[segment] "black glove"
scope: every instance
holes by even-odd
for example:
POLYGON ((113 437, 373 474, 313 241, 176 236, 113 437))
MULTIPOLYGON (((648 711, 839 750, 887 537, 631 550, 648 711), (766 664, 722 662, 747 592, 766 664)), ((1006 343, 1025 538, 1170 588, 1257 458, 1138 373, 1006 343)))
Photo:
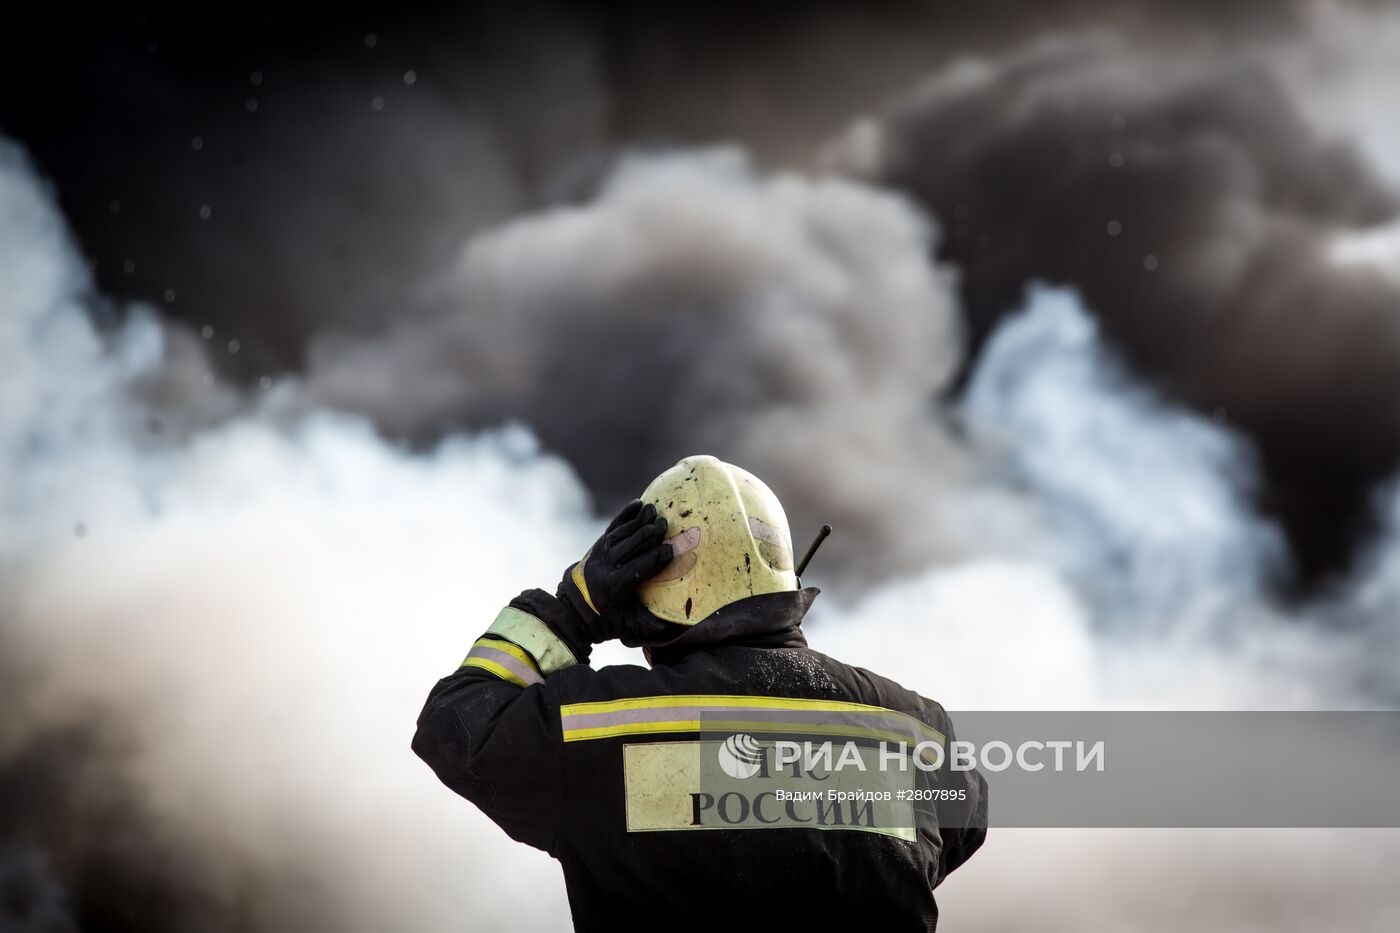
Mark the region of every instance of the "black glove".
POLYGON ((673 559, 673 550, 665 538, 667 522, 658 516, 654 506, 634 499, 616 517, 579 563, 569 567, 556 595, 570 604, 583 623, 590 642, 596 643, 616 638, 629 647, 663 644, 684 633, 685 627, 656 617, 646 610, 635 592, 639 584, 657 574, 673 559))

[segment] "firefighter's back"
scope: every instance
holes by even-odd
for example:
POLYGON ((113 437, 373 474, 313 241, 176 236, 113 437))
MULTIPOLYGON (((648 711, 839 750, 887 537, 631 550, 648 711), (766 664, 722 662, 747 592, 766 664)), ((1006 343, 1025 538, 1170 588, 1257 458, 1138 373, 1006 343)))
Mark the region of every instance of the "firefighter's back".
MULTIPOLYGON (((771 750, 778 736, 820 751, 820 743, 877 734, 891 723, 920 724, 939 737, 949 730, 942 708, 887 679, 806 648, 726 644, 696 650, 658 662, 654 668, 612 667, 576 679, 561 671, 559 703, 567 798, 555 853, 564 867, 576 924, 582 929, 625 929, 648 916, 699 928, 728 923, 727 929, 750 929, 771 922, 815 924, 815 929, 834 929, 842 921, 859 922, 861 929, 929 929, 937 919, 933 890, 940 878, 944 842, 937 811, 919 806, 914 834, 876 825, 874 808, 848 799, 793 799, 792 769, 775 768, 771 750), (760 749, 734 777, 719 766, 726 739, 760 749)), ((972 807, 980 796, 980 778, 962 775, 972 793, 972 807)))

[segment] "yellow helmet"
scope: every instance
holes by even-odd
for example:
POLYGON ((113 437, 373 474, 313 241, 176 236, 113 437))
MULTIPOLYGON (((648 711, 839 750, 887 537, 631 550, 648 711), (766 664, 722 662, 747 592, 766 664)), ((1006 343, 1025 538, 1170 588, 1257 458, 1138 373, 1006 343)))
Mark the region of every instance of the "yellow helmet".
POLYGON ((789 526, 781 502, 761 480, 741 468, 707 455, 689 456, 655 478, 642 494, 642 502, 654 504, 658 515, 665 518, 675 557, 667 567, 640 587, 639 598, 654 616, 685 625, 697 624, 722 606, 753 595, 798 589, 789 526))

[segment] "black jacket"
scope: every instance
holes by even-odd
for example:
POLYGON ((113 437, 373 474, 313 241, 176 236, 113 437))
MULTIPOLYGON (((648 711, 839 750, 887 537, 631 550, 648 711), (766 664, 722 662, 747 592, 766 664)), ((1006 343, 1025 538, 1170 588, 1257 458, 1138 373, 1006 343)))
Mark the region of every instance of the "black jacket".
MULTIPOLYGON (((876 716, 924 724, 951 741, 952 727, 944 708, 874 673, 844 664, 807 647, 799 625, 817 590, 750 597, 729 605, 666 648, 652 649, 652 669, 628 665, 595 670, 586 665, 587 651, 568 603, 537 590, 526 592, 507 609, 516 626, 494 624, 460 669, 434 686, 419 720, 413 748, 448 787, 477 805, 511 837, 552 854, 563 868, 576 930, 586 931, 790 928, 794 929, 933 930, 938 916, 933 889, 983 843, 986 823, 986 785, 975 771, 916 772, 922 787, 941 788, 946 799, 916 806, 916 829, 906 837, 865 830, 869 815, 850 805, 798 804, 786 814, 810 825, 771 826, 785 810, 770 793, 756 808, 735 796, 721 821, 712 796, 697 792, 694 774, 678 778, 667 770, 693 770, 731 732, 765 733, 758 717, 818 717, 809 710, 857 711, 830 714, 843 722, 876 716)), ((815 727, 774 723, 784 734, 815 727)))

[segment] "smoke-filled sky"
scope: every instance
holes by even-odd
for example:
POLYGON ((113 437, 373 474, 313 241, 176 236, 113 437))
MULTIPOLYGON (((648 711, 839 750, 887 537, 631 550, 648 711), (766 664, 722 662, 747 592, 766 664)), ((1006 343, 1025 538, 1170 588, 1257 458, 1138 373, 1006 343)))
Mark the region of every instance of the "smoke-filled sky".
MULTIPOLYGON (((678 5, 628 4, 305 17, 247 11, 198 20, 108 12, 98 24, 20 23, 0 73, 0 694, 0 926, 22 930, 565 929, 568 917, 558 870, 444 790, 407 750, 420 700, 512 594, 552 584, 618 504, 681 455, 713 452, 763 475, 785 502, 799 542, 828 520, 837 528, 807 580, 827 589, 808 625, 813 646, 896 677, 951 708, 1392 708, 1400 698, 1400 133, 1400 12, 1367 3, 1084 3, 1057 5, 678 5)), ((965 929, 1395 929, 1400 909, 1390 876, 1400 845, 1393 832, 1000 831, 942 892, 945 923, 965 929)), ((598 663, 640 660, 607 648, 598 663)))

